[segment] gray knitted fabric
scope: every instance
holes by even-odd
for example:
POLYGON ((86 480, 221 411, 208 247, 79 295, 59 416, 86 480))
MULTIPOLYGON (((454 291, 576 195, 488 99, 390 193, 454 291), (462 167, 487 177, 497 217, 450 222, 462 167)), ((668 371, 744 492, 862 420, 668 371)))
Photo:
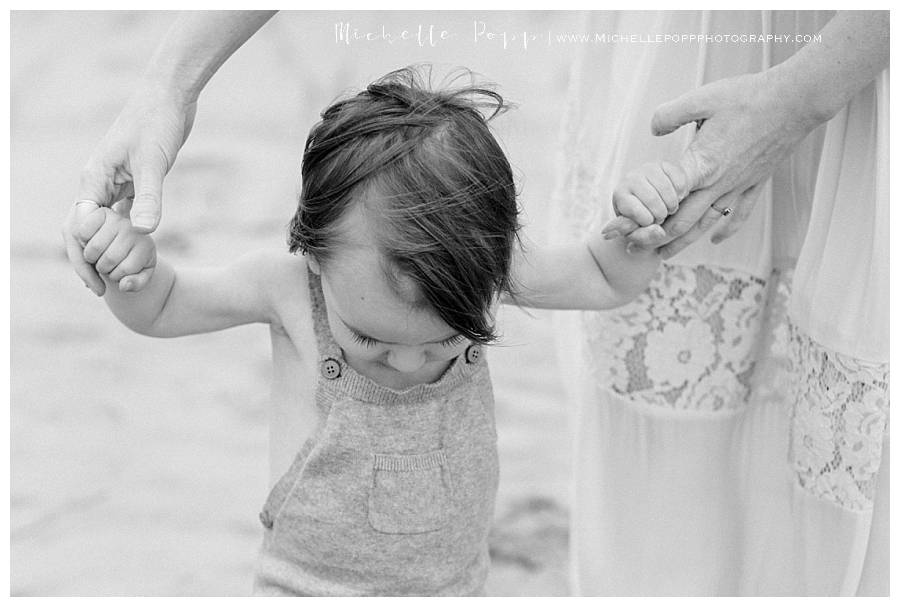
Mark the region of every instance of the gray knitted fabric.
POLYGON ((498 463, 491 382, 486 362, 477 344, 458 357, 438 381, 399 391, 384 387, 355 372, 344 360, 329 331, 319 278, 310 272, 309 279, 315 330, 321 367, 315 396, 320 422, 310 439, 303 445, 290 468, 272 490, 260 515, 265 531, 254 583, 255 595, 481 595, 489 566, 487 538, 497 489, 498 463))

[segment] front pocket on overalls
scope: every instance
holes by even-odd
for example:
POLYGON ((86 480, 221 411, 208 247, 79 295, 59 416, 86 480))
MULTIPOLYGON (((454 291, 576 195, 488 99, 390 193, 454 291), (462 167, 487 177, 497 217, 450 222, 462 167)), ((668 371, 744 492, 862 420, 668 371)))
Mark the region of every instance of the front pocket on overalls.
POLYGON ((372 486, 368 502, 368 516, 370 524, 376 531, 392 534, 415 534, 438 530, 449 522, 452 508, 452 485, 446 456, 443 449, 423 454, 374 454, 372 486))

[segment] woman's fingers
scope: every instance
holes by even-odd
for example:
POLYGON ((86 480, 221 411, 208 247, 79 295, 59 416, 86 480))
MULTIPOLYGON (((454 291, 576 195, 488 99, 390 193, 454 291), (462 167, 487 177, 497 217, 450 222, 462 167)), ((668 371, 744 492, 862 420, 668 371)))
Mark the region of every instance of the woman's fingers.
POLYGON ((91 264, 84 259, 83 252, 84 241, 79 238, 78 230, 79 226, 83 221, 83 217, 88 214, 94 209, 94 205, 84 204, 74 204, 70 206, 63 224, 62 235, 67 257, 77 275, 92 292, 99 296, 105 292, 105 285, 91 264))
MULTIPOLYGON (((96 213, 96 209, 87 204, 76 204, 70 211, 63 233, 67 256, 75 272, 92 292, 101 297, 105 292, 106 286, 93 265, 104 249, 93 249, 86 254, 85 247, 95 234, 97 227, 84 222, 89 213, 96 213)), ((131 193, 131 184, 116 179, 118 168, 125 158, 104 153, 90 159, 81 172, 77 200, 93 201, 98 207, 107 207, 131 193)))
POLYGON ((73 234, 67 229, 63 229, 63 236, 67 257, 77 275, 92 292, 99 296, 103 295, 105 291, 105 285, 100 277, 91 264, 84 260, 82 247, 73 234))
MULTIPOLYGON (((700 217, 695 221, 691 221, 690 228, 659 249, 659 254, 665 259, 670 258, 697 240, 715 224, 725 216, 722 211, 729 208, 733 209, 738 197, 734 191, 716 199, 704 208, 699 205, 708 201, 712 194, 707 191, 701 191, 696 194, 707 194, 694 200, 696 205, 692 210, 692 213, 701 212, 700 217)), ((683 228, 685 224, 680 224, 677 229, 683 228)))
POLYGON ((160 222, 161 214, 163 182, 168 171, 169 164, 162 152, 146 152, 138 155, 141 163, 134 176, 134 198, 130 213, 132 224, 136 230, 145 233, 153 232, 160 222))
POLYGON ((686 124, 705 119, 709 117, 711 112, 711 103, 709 90, 705 88, 699 88, 690 91, 671 101, 664 103, 656 108, 651 121, 651 132, 657 136, 665 135, 674 131, 686 124))
POLYGON ((661 237, 656 233, 636 231, 628 236, 628 240, 644 248, 659 246, 677 239, 690 230, 698 222, 710 205, 718 196, 708 190, 699 190, 692 193, 682 201, 677 212, 666 219, 662 226, 665 235, 661 237))
POLYGON ((758 183, 743 192, 738 198, 734 207, 733 212, 712 235, 711 240, 713 244, 717 244, 728 238, 737 232, 752 212, 762 190, 763 183, 758 183))

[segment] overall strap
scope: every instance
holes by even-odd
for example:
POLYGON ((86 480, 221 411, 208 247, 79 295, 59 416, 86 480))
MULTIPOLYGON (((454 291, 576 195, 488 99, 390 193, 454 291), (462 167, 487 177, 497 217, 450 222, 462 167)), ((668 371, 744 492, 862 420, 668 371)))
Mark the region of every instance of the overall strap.
POLYGON ((316 337, 319 361, 329 358, 340 358, 340 349, 334 341, 328 324, 327 313, 321 286, 321 280, 319 276, 311 271, 308 271, 308 280, 314 332, 316 337))

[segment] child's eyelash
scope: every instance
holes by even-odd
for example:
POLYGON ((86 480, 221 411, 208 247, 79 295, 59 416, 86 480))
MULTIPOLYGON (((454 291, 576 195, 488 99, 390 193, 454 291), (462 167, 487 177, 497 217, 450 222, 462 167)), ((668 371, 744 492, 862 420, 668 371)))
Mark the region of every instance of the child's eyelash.
POLYGON ((378 344, 374 339, 358 334, 354 332, 352 335, 354 341, 364 346, 369 348, 373 347, 378 344))
MULTIPOLYGON (((379 343, 375 340, 366 336, 353 332, 352 337, 355 342, 368 348, 376 346, 379 343)), ((459 334, 442 341, 437 344, 443 347, 450 347, 458 344, 465 340, 465 336, 459 334)))
POLYGON ((457 345, 466 339, 462 334, 457 334, 457 335, 442 341, 438 344, 444 347, 448 347, 457 345))

